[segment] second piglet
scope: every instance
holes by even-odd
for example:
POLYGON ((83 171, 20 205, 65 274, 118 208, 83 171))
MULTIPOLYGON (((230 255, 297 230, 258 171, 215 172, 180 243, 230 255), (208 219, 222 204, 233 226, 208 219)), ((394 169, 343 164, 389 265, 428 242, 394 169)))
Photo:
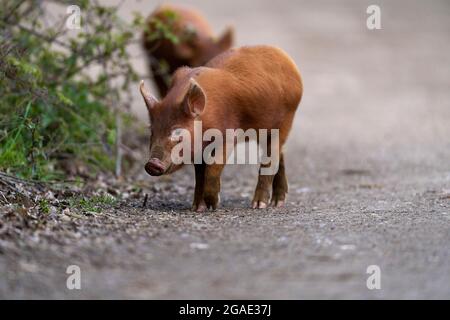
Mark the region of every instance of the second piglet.
POLYGON ((151 73, 161 96, 166 94, 171 81, 171 77, 178 67, 185 66, 196 67, 204 64, 217 55, 227 50, 232 46, 234 34, 232 28, 227 28, 222 35, 216 37, 204 16, 195 10, 187 7, 164 4, 157 8, 148 18, 147 29, 143 35, 143 42, 144 48, 148 56, 151 73), (176 41, 167 38, 167 36, 161 35, 161 28, 168 28, 173 35, 176 36, 176 41), (166 66, 167 70, 162 66, 166 66))

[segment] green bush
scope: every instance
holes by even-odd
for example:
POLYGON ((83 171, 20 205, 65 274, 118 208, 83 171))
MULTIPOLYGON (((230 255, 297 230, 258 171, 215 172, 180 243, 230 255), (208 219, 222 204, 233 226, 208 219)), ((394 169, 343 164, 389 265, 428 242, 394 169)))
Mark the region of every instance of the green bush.
MULTIPOLYGON (((2 0, 0 14, 0 170, 27 179, 50 180, 64 177, 64 163, 82 163, 92 175, 100 170, 113 171, 117 160, 118 126, 126 113, 130 97, 131 85, 138 80, 126 48, 134 39, 133 35, 139 34, 142 27, 142 18, 137 19, 132 23, 126 23, 117 17, 117 8, 98 5, 96 1, 77 1, 82 11, 81 30, 75 32, 65 27, 65 16, 49 25, 44 20, 47 1, 19 0, 2 0)), ((69 3, 65 1, 51 1, 65 8, 69 3)))

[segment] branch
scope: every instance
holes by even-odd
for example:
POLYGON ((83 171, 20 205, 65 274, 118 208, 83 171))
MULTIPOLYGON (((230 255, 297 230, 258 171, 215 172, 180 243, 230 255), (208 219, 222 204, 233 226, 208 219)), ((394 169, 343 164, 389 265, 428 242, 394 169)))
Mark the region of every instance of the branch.
POLYGON ((26 0, 21 0, 16 3, 16 4, 11 10, 5 17, 2 17, 2 20, 7 23, 9 22, 9 20, 12 16, 21 6, 26 0))
POLYGON ((17 25, 20 29, 29 33, 49 43, 55 43, 59 45, 68 49, 71 49, 71 46, 68 44, 55 38, 56 37, 50 37, 40 33, 34 30, 28 28, 22 25, 17 25))

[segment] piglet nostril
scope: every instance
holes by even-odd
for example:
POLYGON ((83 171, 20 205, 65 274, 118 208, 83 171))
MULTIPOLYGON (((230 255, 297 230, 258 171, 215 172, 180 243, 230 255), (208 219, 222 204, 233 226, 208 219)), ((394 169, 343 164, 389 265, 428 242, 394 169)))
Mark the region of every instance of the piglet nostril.
POLYGON ((153 176, 157 176, 162 175, 165 171, 165 167, 163 163, 158 159, 157 158, 153 158, 149 160, 145 166, 145 169, 148 174, 153 176))

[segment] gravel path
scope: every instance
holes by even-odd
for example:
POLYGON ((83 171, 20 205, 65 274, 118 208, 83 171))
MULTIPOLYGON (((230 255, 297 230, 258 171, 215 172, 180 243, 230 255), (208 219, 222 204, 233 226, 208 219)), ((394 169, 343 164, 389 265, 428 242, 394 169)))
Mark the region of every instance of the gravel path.
MULTIPOLYGON (((449 1, 378 1, 382 10, 382 30, 370 31, 365 27, 366 7, 375 1, 188 1, 203 10, 217 32, 230 23, 236 27, 238 44, 275 44, 286 50, 298 64, 304 78, 305 92, 286 151, 287 170, 290 183, 289 199, 286 208, 255 211, 248 208, 256 179, 256 167, 229 166, 224 174, 221 210, 197 215, 189 211, 193 189, 193 167, 169 177, 151 178, 142 173, 135 180, 150 195, 146 208, 142 208, 142 198, 130 198, 100 215, 69 220, 23 239, 0 241, 0 298, 11 298, 371 298, 450 298, 450 62, 449 21, 450 7, 449 1), (81 266, 82 290, 66 290, 67 265, 81 266), (366 285, 368 265, 378 265, 381 270, 381 290, 368 290, 366 285)), ((126 16, 132 10, 151 11, 141 2, 123 9, 126 16)), ((140 113, 144 106, 137 103, 136 111, 140 113)))

